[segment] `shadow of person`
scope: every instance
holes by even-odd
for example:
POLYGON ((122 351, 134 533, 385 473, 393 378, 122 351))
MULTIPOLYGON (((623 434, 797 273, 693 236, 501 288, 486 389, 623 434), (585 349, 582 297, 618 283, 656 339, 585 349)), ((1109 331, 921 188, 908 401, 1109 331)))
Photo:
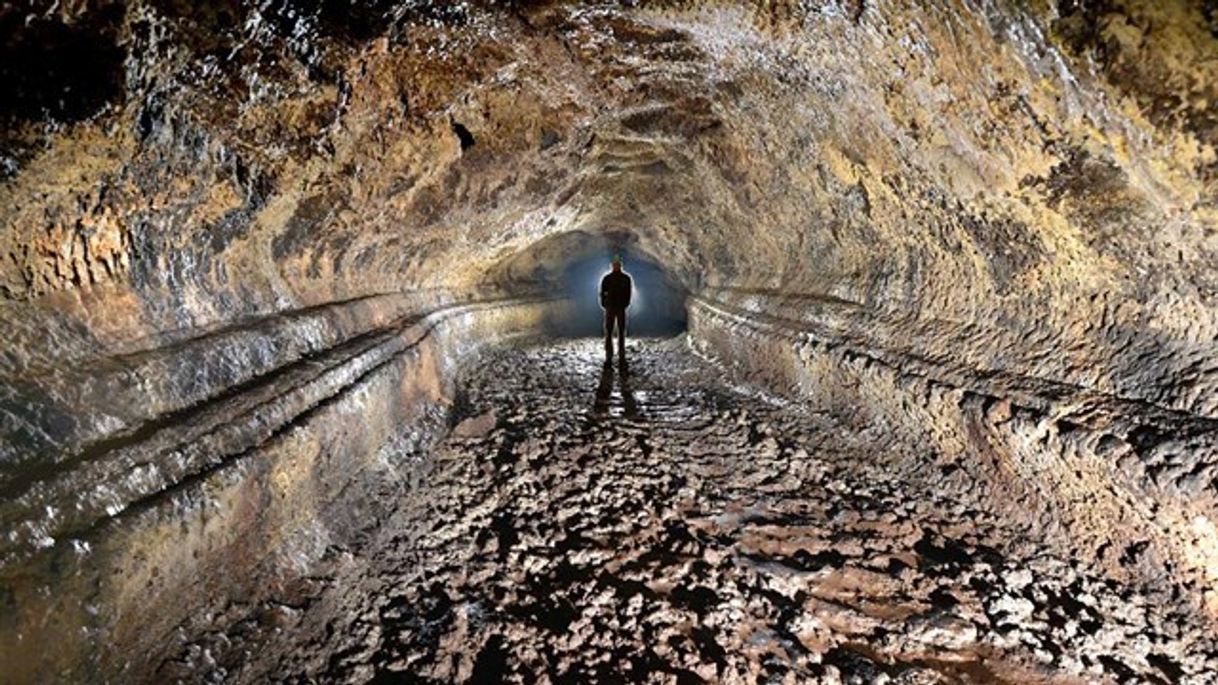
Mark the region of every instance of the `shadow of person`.
POLYGON ((613 369, 611 364, 606 363, 602 368, 599 382, 596 392, 593 406, 594 412, 599 414, 607 411, 612 390, 613 376, 613 369))
MULTIPOLYGON (((619 361, 616 374, 621 395, 623 408, 622 417, 627 418, 637 418, 640 414, 638 404, 634 394, 633 383, 633 375, 624 361, 619 361)), ((593 414, 602 415, 609 411, 612 399, 614 380, 614 365, 606 363, 602 367, 593 403, 593 414)))
POLYGON ((619 363, 619 379, 621 394, 623 399, 624 413, 625 417, 630 418, 637 418, 639 414, 638 407, 634 394, 632 385, 633 378, 624 359, 619 363))

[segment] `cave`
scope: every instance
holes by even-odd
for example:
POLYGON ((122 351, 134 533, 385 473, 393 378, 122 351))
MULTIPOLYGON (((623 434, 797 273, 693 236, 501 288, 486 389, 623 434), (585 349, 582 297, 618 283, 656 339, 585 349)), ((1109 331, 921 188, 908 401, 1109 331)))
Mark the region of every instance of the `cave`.
POLYGON ((506 682, 647 683, 1211 683, 1218 668, 1218 13, 1209 0, 960 0, 302 1, 34 0, 0 6, 0 457, 0 680, 16 683, 506 682), (605 361, 598 288, 616 255, 634 280, 625 354, 605 361))

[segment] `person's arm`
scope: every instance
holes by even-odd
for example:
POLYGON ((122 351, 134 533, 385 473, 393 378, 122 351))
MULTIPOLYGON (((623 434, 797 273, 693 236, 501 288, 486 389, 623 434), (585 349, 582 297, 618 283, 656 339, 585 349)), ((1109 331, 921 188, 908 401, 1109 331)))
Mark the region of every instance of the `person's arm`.
POLYGON ((608 282, 608 278, 606 277, 602 279, 600 287, 600 305, 603 309, 606 307, 609 294, 607 288, 608 282))
POLYGON ((628 307, 631 301, 632 291, 632 280, 628 275, 625 281, 625 306, 628 307))

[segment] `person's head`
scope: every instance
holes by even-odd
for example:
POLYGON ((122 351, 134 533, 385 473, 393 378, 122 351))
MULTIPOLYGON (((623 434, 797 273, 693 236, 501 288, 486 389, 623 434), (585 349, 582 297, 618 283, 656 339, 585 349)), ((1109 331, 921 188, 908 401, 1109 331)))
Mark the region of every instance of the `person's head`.
POLYGON ((613 272, 620 272, 622 269, 622 259, 620 255, 614 255, 611 262, 613 272))

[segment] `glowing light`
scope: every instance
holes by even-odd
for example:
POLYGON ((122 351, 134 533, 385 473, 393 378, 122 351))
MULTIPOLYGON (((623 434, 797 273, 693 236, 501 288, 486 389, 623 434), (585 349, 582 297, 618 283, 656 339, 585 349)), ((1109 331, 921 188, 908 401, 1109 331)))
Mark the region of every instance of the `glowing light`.
MULTIPOLYGON (((631 276, 633 284, 631 303, 628 310, 628 330, 631 334, 648 335, 676 333, 684 328, 684 294, 660 266, 646 258, 623 249, 623 271, 631 276)), ((613 250, 573 261, 565 267, 562 277, 563 292, 573 303, 566 334, 581 336, 599 336, 603 325, 603 313, 599 304, 600 281, 610 272, 609 263, 613 250)))

